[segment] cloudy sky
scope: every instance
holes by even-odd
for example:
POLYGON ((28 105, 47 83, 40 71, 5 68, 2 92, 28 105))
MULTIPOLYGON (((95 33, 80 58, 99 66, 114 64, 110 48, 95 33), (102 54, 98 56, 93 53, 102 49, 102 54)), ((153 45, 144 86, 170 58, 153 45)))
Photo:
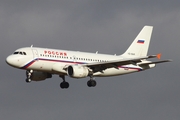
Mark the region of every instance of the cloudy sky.
POLYGON ((92 0, 18 0, 0 0, 0 55, 1 53, 0 66, 1 71, 0 80, 0 119, 12 120, 18 120, 22 119, 31 120, 48 120, 53 119, 72 120, 164 120, 180 120, 180 81, 179 77, 180 61, 179 53, 180 37, 180 0, 147 0, 146 2, 143 0, 100 0, 96 1, 92 0), (28 85, 25 81, 25 71, 16 69, 9 66, 5 63, 5 58, 15 50, 22 47, 34 45, 33 46, 93 52, 99 51, 100 53, 115 54, 122 54, 128 47, 144 25, 153 25, 154 29, 149 51, 149 55, 162 53, 162 59, 173 59, 173 62, 169 63, 160 64, 155 68, 143 72, 121 76, 104 78, 96 78, 97 84, 96 88, 88 88, 86 83, 90 78, 80 79, 74 79, 67 77, 66 79, 70 84, 70 88, 66 90, 59 89, 59 84, 62 80, 58 76, 54 75, 52 79, 40 82, 32 82, 28 85))

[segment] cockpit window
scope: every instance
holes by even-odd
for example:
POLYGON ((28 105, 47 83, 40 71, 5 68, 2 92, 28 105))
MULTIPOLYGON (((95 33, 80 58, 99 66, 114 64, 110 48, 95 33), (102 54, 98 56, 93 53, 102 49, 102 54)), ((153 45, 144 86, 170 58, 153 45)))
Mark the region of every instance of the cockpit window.
POLYGON ((24 55, 27 55, 25 54, 27 53, 23 52, 24 55))
POLYGON ((18 54, 20 52, 15 52, 12 54, 18 54))
POLYGON ((26 55, 27 55, 26 52, 18 51, 14 52, 13 54, 26 55))

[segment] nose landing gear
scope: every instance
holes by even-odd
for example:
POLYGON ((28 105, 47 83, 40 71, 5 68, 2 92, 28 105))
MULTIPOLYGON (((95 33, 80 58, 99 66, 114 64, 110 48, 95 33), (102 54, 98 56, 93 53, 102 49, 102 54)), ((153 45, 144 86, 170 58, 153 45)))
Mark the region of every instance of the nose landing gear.
POLYGON ((33 70, 27 70, 26 73, 26 77, 27 77, 25 81, 28 83, 32 82, 31 81, 31 77, 33 72, 33 70))

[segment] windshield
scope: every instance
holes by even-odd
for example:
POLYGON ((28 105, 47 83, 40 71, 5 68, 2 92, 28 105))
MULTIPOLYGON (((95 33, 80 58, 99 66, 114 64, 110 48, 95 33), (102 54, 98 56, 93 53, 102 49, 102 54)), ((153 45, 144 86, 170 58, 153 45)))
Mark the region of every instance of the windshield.
POLYGON ((20 51, 16 51, 12 54, 18 54, 23 55, 27 55, 26 52, 20 51))

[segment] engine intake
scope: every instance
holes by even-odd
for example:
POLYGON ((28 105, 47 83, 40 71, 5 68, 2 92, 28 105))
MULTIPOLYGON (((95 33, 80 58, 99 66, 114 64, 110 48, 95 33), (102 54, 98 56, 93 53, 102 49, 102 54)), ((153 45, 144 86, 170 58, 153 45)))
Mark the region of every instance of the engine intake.
POLYGON ((68 66, 67 71, 67 73, 70 77, 75 78, 83 78, 88 76, 89 72, 88 68, 86 67, 85 67, 78 65, 74 65, 72 66, 68 66))

